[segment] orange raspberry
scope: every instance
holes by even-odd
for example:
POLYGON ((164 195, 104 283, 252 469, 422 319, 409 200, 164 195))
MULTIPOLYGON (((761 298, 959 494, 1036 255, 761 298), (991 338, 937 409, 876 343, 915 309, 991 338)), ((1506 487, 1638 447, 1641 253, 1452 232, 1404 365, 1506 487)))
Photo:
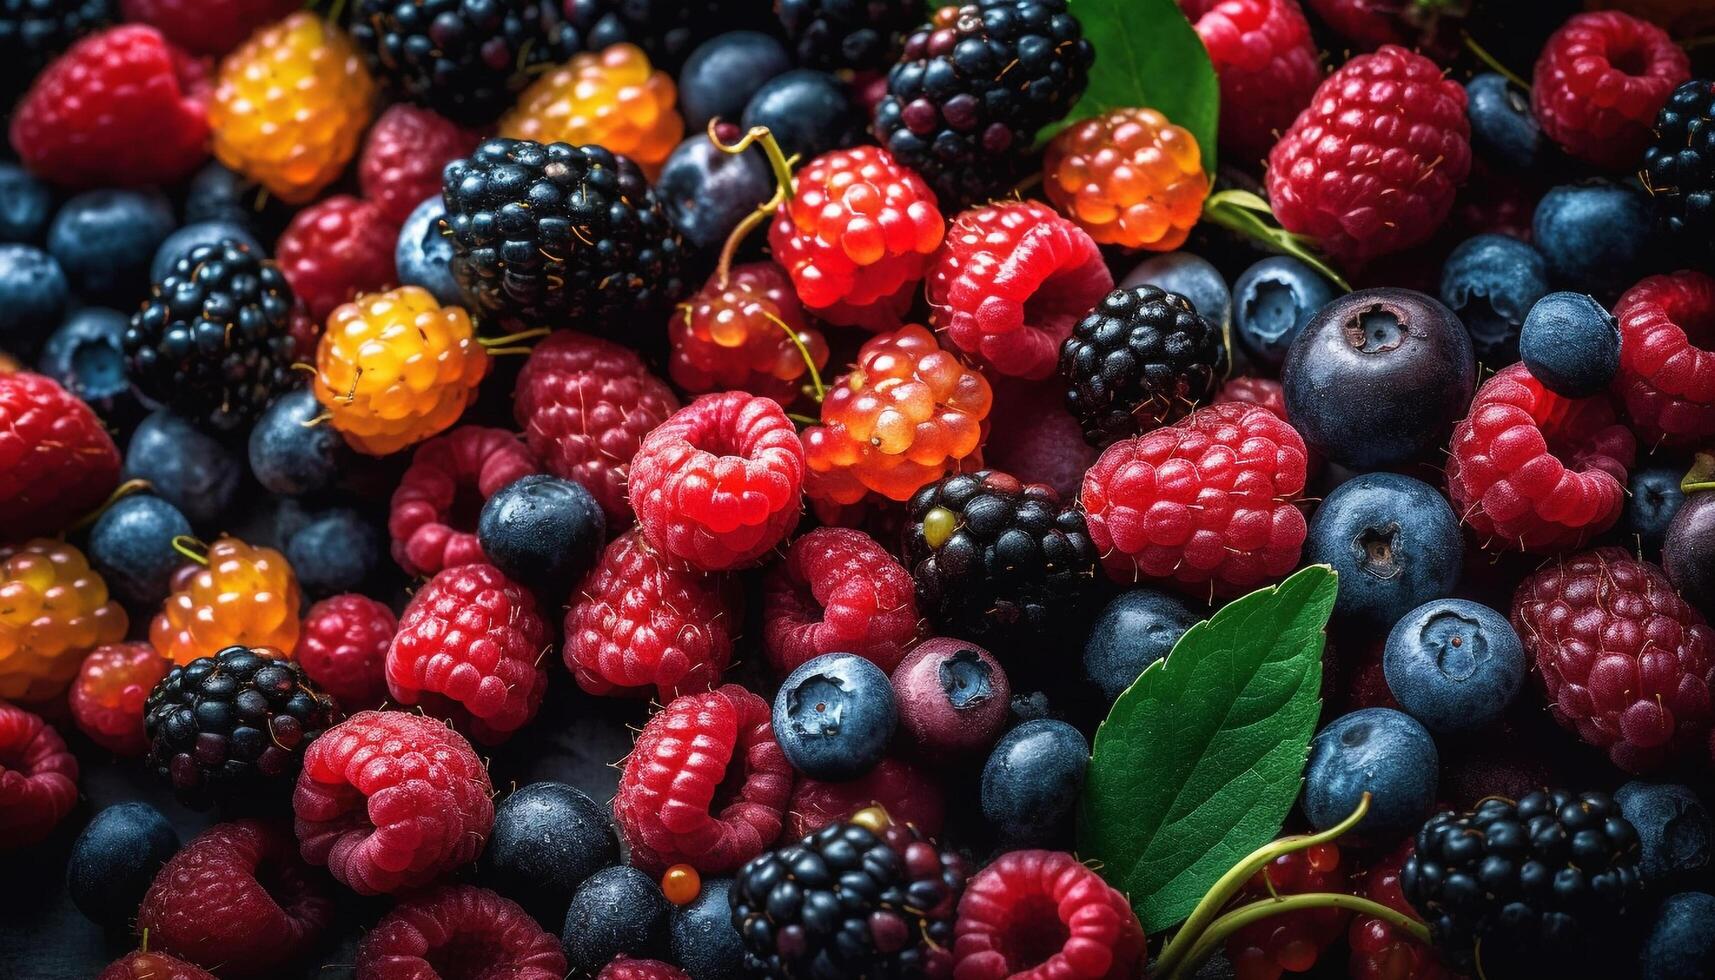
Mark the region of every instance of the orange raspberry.
POLYGON ((128 624, 126 613, 109 595, 102 577, 90 568, 83 554, 75 547, 58 540, 37 538, 18 546, 0 548, 0 699, 38 701, 61 694, 78 672, 83 654, 94 647, 123 640, 128 624))
POLYGON ((1100 243, 1165 252, 1180 248, 1198 219, 1210 188, 1195 137, 1154 109, 1127 108, 1075 123, 1052 140, 1044 157, 1045 190, 1052 202, 1100 243))
POLYGON ((83 659, 78 676, 68 694, 69 707, 77 727, 96 744, 121 756, 142 757, 150 746, 144 728, 144 707, 151 690, 165 676, 172 665, 147 642, 121 642, 96 648, 83 659))
POLYGON ((354 155, 373 111, 376 88, 359 52, 345 34, 313 13, 302 11, 261 29, 223 60, 209 114, 215 153, 222 163, 257 182, 287 203, 306 203, 340 175, 354 155))
POLYGON ((391 454, 450 428, 475 397, 477 387, 489 369, 489 354, 477 339, 469 314, 458 306, 441 306, 426 289, 410 286, 364 296, 334 309, 318 347, 313 393, 330 414, 332 423, 356 450, 376 457, 391 454))
POLYGON ((521 94, 515 107, 499 121, 499 136, 545 143, 562 142, 577 146, 596 144, 636 161, 652 182, 664 161, 684 135, 683 121, 675 110, 676 86, 669 75, 652 67, 644 50, 630 43, 618 43, 597 52, 579 53, 569 62, 539 78, 521 94))
POLYGON ((695 394, 737 389, 774 400, 787 407, 796 400, 808 369, 800 342, 818 371, 826 365, 830 351, 821 331, 807 325, 801 305, 784 270, 767 261, 733 267, 723 286, 718 272, 669 319, 670 377, 680 388, 695 394))
POLYGON ((206 564, 166 600, 150 627, 150 643, 164 656, 181 665, 234 645, 271 649, 276 652, 295 650, 299 632, 300 589, 290 565, 278 551, 263 547, 253 547, 234 537, 221 537, 208 548, 206 564))

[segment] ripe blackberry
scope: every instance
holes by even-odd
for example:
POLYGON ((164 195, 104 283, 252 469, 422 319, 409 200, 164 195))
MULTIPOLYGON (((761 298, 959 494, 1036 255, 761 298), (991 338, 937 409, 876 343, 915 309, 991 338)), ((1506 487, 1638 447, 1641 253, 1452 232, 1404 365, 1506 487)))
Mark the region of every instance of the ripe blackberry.
POLYGON ((1097 448, 1172 422, 1213 398, 1228 360, 1219 328, 1200 315, 1186 297, 1149 285, 1112 290, 1075 328, 1060 348, 1059 370, 1068 382, 1067 408, 1080 422, 1086 441, 1097 448))
POLYGON ((610 336, 641 329, 634 324, 658 325, 666 308, 686 292, 681 270, 684 248, 680 235, 666 217, 637 164, 602 147, 495 138, 483 142, 469 158, 449 163, 444 176, 444 193, 453 249, 451 268, 473 312, 519 327, 603 325, 610 336))
POLYGON ((674 75, 698 43, 722 32, 741 29, 766 29, 771 21, 766 3, 734 3, 729 0, 564 0, 566 18, 582 38, 584 50, 598 51, 617 43, 630 42, 644 49, 653 65, 674 75))
POLYGON ((1696 79, 1678 85, 1656 117, 1653 143, 1645 150, 1642 171, 1644 181, 1666 226, 1684 242, 1709 251, 1715 241, 1715 81, 1696 79))
POLYGON ((786 32, 789 43, 800 65, 830 71, 839 69, 874 70, 884 68, 894 60, 904 34, 918 25, 922 4, 909 0, 776 0, 775 10, 786 32))
POLYGON ((0 67, 0 99, 8 109, 45 65, 79 38, 114 19, 114 0, 0 0, 0 67))
POLYGON ((1405 863, 1400 882, 1405 895, 1429 925, 1435 944, 1458 972, 1500 979, 1519 976, 1586 975, 1594 956, 1626 944, 1611 942, 1623 918, 1644 904, 1646 888, 1637 864, 1641 850, 1639 835, 1611 798, 1600 792, 1577 794, 1558 789, 1533 791, 1516 802, 1492 796, 1467 813, 1442 812, 1430 818, 1417 834, 1414 854, 1405 863))
POLYGON ((968 204, 1001 196, 1015 183, 1040 128, 1064 116, 1085 90, 1095 52, 1065 0, 978 0, 961 6, 942 6, 906 40, 902 58, 889 70, 886 95, 875 107, 873 130, 900 163, 921 173, 935 191, 943 209, 950 212, 968 204))
POLYGON ((122 338, 132 378, 140 391, 187 419, 222 433, 245 429, 275 397, 295 383, 290 366, 295 358, 295 343, 290 333, 294 296, 279 266, 233 238, 198 246, 179 259, 133 317, 122 338))
POLYGON ((304 749, 334 722, 339 711, 333 700, 312 684, 299 664, 270 649, 233 646, 173 668, 152 690, 144 708, 145 733, 150 742, 148 762, 187 804, 204 805, 217 796, 233 800, 270 786, 289 792, 302 763, 304 749))

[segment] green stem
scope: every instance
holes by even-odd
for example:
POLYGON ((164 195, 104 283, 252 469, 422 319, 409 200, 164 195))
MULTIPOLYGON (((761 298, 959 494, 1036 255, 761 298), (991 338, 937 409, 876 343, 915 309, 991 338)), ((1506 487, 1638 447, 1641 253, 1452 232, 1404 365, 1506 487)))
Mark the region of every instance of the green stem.
POLYGON ((1306 893, 1279 898, 1266 899, 1244 905, 1222 916, 1213 923, 1173 972, 1157 971, 1164 980, 1191 976, 1232 934, 1245 927, 1273 916, 1303 910, 1327 908, 1339 908, 1384 920, 1425 945, 1431 941, 1427 926, 1421 922, 1375 901, 1357 896, 1339 893, 1306 893))
POLYGON ((751 127, 737 143, 729 145, 722 143, 716 134, 716 120, 710 119, 707 135, 715 147, 725 153, 734 154, 740 153, 753 144, 760 144, 768 160, 779 189, 784 191, 785 199, 790 200, 795 192, 791 165, 775 137, 766 126, 751 127))
POLYGON ((1467 31, 1463 36, 1463 43, 1482 63, 1505 78, 1511 83, 1526 92, 1530 92, 1531 86, 1518 75, 1502 63, 1474 39, 1467 31))
POLYGON ((1274 252, 1291 256, 1303 261, 1345 292, 1352 292, 1350 284, 1318 254, 1303 237, 1289 232, 1275 224, 1269 204, 1253 193, 1241 190, 1227 190, 1212 195, 1204 202, 1203 219, 1234 232, 1274 252))
POLYGON ((794 330, 777 316, 764 311, 762 315, 781 329, 795 346, 808 370, 814 389, 815 401, 819 404, 825 399, 826 391, 817 366, 807 346, 794 330))
POLYGON ((189 535, 178 535, 171 539, 170 545, 174 551, 197 564, 206 566, 208 562, 207 545, 194 537, 189 535))
POLYGON ((1694 455, 1693 463, 1681 482, 1681 489, 1684 494, 1715 489, 1715 454, 1700 452, 1694 455))

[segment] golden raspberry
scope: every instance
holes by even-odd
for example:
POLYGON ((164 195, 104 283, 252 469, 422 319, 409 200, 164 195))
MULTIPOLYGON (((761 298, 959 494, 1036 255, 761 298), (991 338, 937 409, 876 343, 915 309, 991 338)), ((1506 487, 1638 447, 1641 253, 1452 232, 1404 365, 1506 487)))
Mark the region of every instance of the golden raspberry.
POLYGON ((448 429, 475 397, 477 387, 489 368, 489 355, 476 337, 467 311, 457 306, 442 307, 427 290, 412 286, 366 295, 333 310, 318 347, 313 392, 347 442, 360 452, 380 456, 396 452, 448 429))
POLYGON ((41 538, 17 546, 0 548, 0 699, 38 701, 61 694, 77 674, 83 655, 94 647, 123 640, 129 623, 124 609, 109 598, 107 587, 77 548, 58 540, 41 538))
POLYGON ((288 652, 295 649, 299 631, 300 590, 292 567, 278 551, 249 545, 233 537, 222 537, 209 546, 204 566, 196 570, 182 586, 168 597, 150 627, 150 642, 162 656, 182 665, 234 645, 288 652))
POLYGON ((209 113, 215 154, 223 164, 260 183, 281 200, 295 204, 309 201, 340 175, 354 155, 373 111, 376 88, 358 50, 344 33, 310 12, 302 11, 261 29, 223 60, 209 113))
POLYGON ((1210 187, 1195 137, 1154 109, 1127 108, 1076 123, 1052 139, 1044 158, 1045 191, 1055 206, 1083 228, 1098 243, 1167 252, 1180 247, 1199 218, 1210 187))
POLYGON ((653 69, 644 51, 632 44, 620 42, 597 52, 585 52, 538 79, 520 95, 517 105, 499 121, 499 136, 545 143, 562 142, 574 145, 598 144, 637 163, 653 182, 666 158, 683 137, 683 122, 675 110, 676 86, 668 74, 653 69))

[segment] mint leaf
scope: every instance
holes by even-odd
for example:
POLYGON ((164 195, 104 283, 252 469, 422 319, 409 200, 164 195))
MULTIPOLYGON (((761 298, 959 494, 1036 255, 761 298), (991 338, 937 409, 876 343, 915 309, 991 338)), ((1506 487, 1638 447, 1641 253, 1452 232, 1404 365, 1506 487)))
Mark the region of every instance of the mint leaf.
POLYGON ((1107 881, 1127 895, 1147 932, 1156 933, 1184 919, 1208 888, 1235 862, 1276 835, 1297 796, 1318 715, 1324 633, 1337 594, 1336 574, 1325 564, 1303 568, 1277 587, 1260 590, 1234 601, 1184 634, 1166 659, 1150 666, 1119 698, 1097 732, 1080 804, 1077 850, 1086 859, 1095 859, 1107 881))

